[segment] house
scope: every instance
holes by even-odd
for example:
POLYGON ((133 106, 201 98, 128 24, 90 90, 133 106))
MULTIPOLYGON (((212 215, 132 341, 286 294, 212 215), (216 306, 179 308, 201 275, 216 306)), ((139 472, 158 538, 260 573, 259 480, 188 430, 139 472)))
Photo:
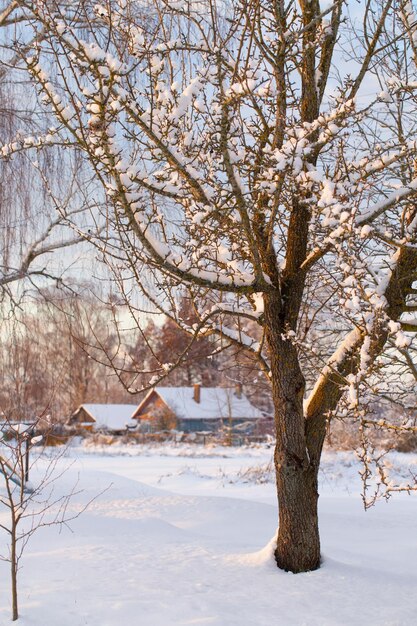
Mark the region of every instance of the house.
POLYGON ((89 431, 103 431, 115 434, 121 434, 127 431, 129 427, 136 427, 137 423, 131 420, 133 413, 137 410, 137 405, 123 404, 81 404, 71 416, 68 422, 69 425, 79 427, 89 431))
POLYGON ((32 436, 35 434, 38 424, 37 420, 29 420, 21 421, 4 419, 4 414, 0 420, 0 433, 7 437, 19 435, 25 436, 29 435, 32 436))
POLYGON ((133 420, 138 420, 140 430, 146 430, 150 431, 168 429, 175 429, 187 432, 213 431, 222 426, 244 429, 252 429, 265 418, 261 411, 254 407, 243 393, 240 385, 234 388, 206 387, 196 384, 191 387, 156 387, 148 393, 132 416, 133 420))

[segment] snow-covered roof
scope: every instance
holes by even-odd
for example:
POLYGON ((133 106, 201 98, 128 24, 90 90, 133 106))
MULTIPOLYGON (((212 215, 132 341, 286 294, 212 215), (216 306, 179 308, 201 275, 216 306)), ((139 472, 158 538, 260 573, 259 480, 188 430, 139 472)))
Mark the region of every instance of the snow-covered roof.
MULTIPOLYGON (((194 387, 158 387, 154 390, 162 399, 169 408, 174 411, 177 417, 181 419, 199 419, 203 420, 218 419, 259 419, 263 418, 263 414, 255 407, 250 402, 244 394, 237 395, 234 388, 206 387, 201 386, 200 391, 200 402, 194 401, 194 387)), ((152 390, 147 396, 143 402, 152 394, 152 390)))
POLYGON ((132 414, 137 410, 137 405, 123 404, 82 404, 77 411, 84 409, 95 421, 95 428, 104 428, 108 430, 121 430, 126 428, 126 424, 136 425, 136 422, 131 421, 132 414))

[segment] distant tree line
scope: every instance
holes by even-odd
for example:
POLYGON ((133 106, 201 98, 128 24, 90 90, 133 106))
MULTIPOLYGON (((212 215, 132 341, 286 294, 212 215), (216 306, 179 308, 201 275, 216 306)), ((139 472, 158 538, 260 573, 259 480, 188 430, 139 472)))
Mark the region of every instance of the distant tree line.
MULTIPOLYGON (((0 349, 0 408, 7 418, 15 420, 43 417, 55 423, 64 421, 81 403, 138 403, 148 388, 154 371, 158 370, 160 362, 169 358, 173 361, 187 349, 188 335, 170 320, 150 317, 145 323, 143 335, 130 329, 123 306, 117 312, 114 304, 99 300, 86 289, 84 294, 80 293, 69 295, 58 290, 45 291, 25 304, 9 319, 3 319, 2 329, 3 339, 0 349), (127 390, 132 375, 145 391, 133 394, 127 390), (123 332, 117 327, 117 322, 128 327, 123 332)), ((265 410, 270 410, 270 391, 256 368, 256 364, 238 351, 222 350, 220 346, 214 346, 210 339, 202 337, 193 344, 187 356, 168 375, 161 384, 168 386, 190 386, 197 382, 205 386, 232 386, 238 383, 244 383, 244 390, 254 403, 265 410)))

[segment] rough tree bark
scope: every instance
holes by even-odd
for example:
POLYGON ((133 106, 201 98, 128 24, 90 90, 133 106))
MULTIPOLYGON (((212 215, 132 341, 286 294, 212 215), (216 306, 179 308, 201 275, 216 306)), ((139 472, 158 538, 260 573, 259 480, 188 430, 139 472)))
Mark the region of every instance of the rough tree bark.
POLYGON ((318 500, 317 477, 318 466, 310 460, 306 446, 303 404, 305 381, 299 365, 296 351, 291 342, 282 339, 277 332, 270 340, 271 355, 271 370, 276 373, 273 377, 272 389, 275 411, 276 435, 275 462, 277 491, 279 506, 279 524, 277 546, 275 553, 277 564, 281 568, 295 573, 317 569, 320 564, 320 544, 317 505, 318 500))

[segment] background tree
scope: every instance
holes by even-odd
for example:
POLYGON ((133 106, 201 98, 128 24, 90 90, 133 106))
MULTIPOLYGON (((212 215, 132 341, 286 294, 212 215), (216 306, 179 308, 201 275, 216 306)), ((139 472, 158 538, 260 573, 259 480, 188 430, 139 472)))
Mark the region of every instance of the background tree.
POLYGON ((100 307, 86 294, 82 296, 83 289, 78 285, 77 293, 71 296, 64 291, 51 289, 36 300, 32 300, 30 306, 18 311, 2 328, 5 336, 0 349, 0 401, 3 413, 8 419, 21 420, 33 419, 41 415, 49 415, 50 424, 63 423, 80 404, 87 402, 100 402, 105 403, 132 402, 131 396, 125 390, 114 373, 103 360, 102 348, 97 349, 96 337, 100 337, 100 346, 104 346, 107 352, 114 349, 115 339, 112 333, 111 313, 104 304, 100 307))
MULTIPOLYGON (((324 10, 317 0, 284 1, 234 0, 229 3, 176 3, 155 0, 142 7, 136 3, 76 4, 64 11, 59 2, 21 2, 17 2, 32 18, 34 44, 28 56, 26 39, 22 36, 22 53, 35 86, 57 121, 53 132, 38 139, 35 146, 57 144, 81 150, 108 198, 107 237, 93 240, 114 270, 120 289, 133 307, 131 285, 135 283, 153 306, 188 331, 191 345, 198 336, 214 336, 252 352, 272 385, 276 427, 275 461, 279 507, 279 530, 275 557, 280 568, 297 572, 319 568, 320 554, 317 508, 317 478, 327 421, 341 403, 358 415, 363 391, 377 383, 386 348, 406 350, 417 322, 403 317, 413 298, 417 265, 415 195, 415 19, 411 2, 368 0, 345 74, 337 42, 354 32, 343 0, 335 0, 324 10), (185 292, 194 305, 197 321, 190 325, 181 315, 180 306, 185 292), (46 71, 52 57, 54 78, 50 81, 46 71), (332 327, 322 340, 324 320, 332 327), (361 89, 366 79, 368 95, 363 99, 361 89), (401 58, 402 66, 385 60, 401 58), (312 359, 320 368, 313 376, 312 359)), ((168 356, 158 371, 161 378, 174 366, 168 356)), ((22 142, 2 148, 6 155, 21 150, 22 142)))

